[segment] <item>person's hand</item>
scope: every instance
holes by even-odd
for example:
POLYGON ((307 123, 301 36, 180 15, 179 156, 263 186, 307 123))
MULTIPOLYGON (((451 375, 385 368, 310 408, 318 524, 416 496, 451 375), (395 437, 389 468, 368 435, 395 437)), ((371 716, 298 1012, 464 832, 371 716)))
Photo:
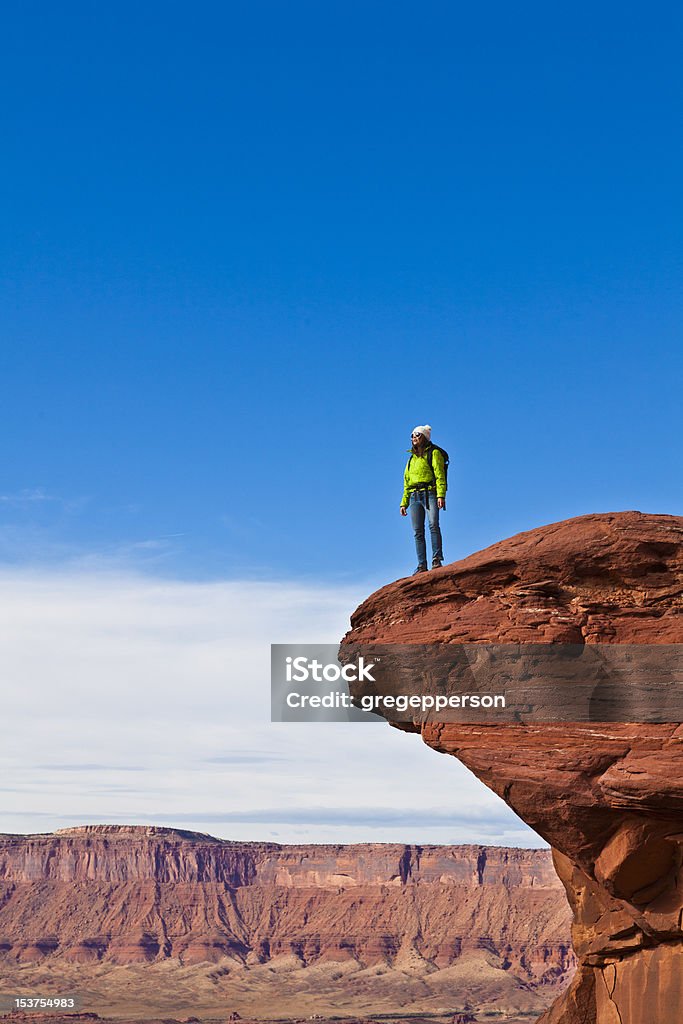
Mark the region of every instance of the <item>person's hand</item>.
POLYGON ((445 498, 441 497, 437 497, 437 504, 439 509, 444 510, 445 510, 446 505, 445 498))
POLYGON ((403 517, 407 515, 407 507, 401 505, 400 508, 400 513, 403 517))

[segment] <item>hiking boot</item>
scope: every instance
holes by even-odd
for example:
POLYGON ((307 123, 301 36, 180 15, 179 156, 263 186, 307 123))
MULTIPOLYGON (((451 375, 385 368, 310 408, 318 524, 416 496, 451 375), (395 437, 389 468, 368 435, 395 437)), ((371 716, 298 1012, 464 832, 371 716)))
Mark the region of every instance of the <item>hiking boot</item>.
POLYGON ((443 563, 443 562, 435 558, 432 562, 431 567, 432 569, 436 569, 442 567, 443 563))
POLYGON ((422 572, 428 571, 427 570, 427 565, 425 564, 421 564, 417 566, 412 575, 416 575, 422 572))

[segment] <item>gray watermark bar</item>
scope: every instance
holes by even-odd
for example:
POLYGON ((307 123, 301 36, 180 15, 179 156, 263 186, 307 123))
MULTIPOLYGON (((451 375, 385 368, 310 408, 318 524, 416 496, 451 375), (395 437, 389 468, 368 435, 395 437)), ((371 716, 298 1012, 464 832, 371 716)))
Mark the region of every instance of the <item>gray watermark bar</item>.
POLYGON ((510 723, 517 722, 683 722, 683 644, 468 644, 425 644, 271 645, 271 720, 282 722, 361 721, 510 723))
POLYGON ((23 994, 6 994, 0 993, 0 1012, 5 1013, 15 1012, 19 1014, 72 1014, 81 1010, 82 1006, 82 999, 76 994, 51 994, 34 990, 23 994))

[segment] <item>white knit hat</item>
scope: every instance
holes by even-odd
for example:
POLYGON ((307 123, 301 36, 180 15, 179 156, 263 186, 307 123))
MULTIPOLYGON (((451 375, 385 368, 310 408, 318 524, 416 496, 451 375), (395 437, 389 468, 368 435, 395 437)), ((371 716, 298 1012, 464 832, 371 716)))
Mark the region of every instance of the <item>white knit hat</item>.
POLYGON ((420 433, 425 437, 427 441, 431 441, 431 433, 432 429, 430 425, 421 425, 413 428, 413 433, 420 433))

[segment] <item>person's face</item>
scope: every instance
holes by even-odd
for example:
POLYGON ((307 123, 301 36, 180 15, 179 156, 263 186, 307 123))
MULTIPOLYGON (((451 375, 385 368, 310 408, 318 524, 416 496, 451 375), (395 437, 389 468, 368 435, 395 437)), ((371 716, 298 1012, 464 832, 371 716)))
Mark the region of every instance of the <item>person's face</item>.
POLYGON ((425 440, 424 435, 418 432, 419 433, 412 433, 411 438, 413 445, 420 447, 424 444, 425 440))

